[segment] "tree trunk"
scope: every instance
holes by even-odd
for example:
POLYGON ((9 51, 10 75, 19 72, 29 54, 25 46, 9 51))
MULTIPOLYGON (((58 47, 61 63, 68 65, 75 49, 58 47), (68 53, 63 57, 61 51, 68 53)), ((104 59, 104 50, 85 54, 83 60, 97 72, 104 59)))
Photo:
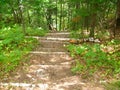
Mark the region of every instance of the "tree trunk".
POLYGON ((62 6, 62 0, 61 0, 60 9, 61 9, 60 14, 60 18, 59 31, 63 30, 62 29, 62 11, 63 13, 62 6))
POLYGON ((56 32, 57 30, 57 25, 58 27, 57 23, 57 19, 58 15, 57 8, 58 4, 57 6, 57 0, 56 1, 56 32))
POLYGON ((95 3, 91 4, 91 11, 92 9, 91 14, 91 22, 89 23, 91 23, 90 27, 91 25, 90 32, 90 37, 93 37, 94 38, 95 29, 97 21, 97 11, 95 10, 97 6, 98 8, 98 3, 95 3))
POLYGON ((20 22, 22 26, 23 32, 25 34, 26 34, 25 25, 25 21, 23 15, 23 9, 24 5, 23 7, 22 2, 19 1, 21 0, 18 0, 19 12, 20 18, 20 22))
POLYGON ((27 10, 27 14, 29 26, 31 24, 31 20, 29 12, 29 10, 27 10))
POLYGON ((11 4, 14 2, 10 2, 8 3, 11 9, 12 15, 13 13, 14 22, 18 24, 19 23, 17 10, 15 10, 13 5, 11 4))
POLYGON ((70 27, 70 18, 71 14, 70 11, 71 13, 70 8, 71 10, 70 5, 68 2, 68 6, 67 11, 68 9, 67 16, 67 29, 71 28, 70 27))
POLYGON ((96 31, 94 31, 96 24, 96 20, 97 16, 96 18, 97 14, 93 13, 95 14, 92 14, 91 19, 91 26, 90 33, 90 37, 94 37, 94 32, 96 31))
POLYGON ((117 11, 116 16, 117 14, 116 18, 117 16, 116 21, 116 26, 115 35, 118 35, 116 36, 120 35, 120 0, 118 0, 117 3, 117 11))
MULTIPOLYGON (((52 11, 51 7, 48 7, 47 10, 47 16, 46 14, 47 23, 49 30, 53 30, 53 26, 51 25, 53 25, 52 16, 52 11)), ((49 4, 53 3, 51 1, 51 0, 49 0, 49 4)))

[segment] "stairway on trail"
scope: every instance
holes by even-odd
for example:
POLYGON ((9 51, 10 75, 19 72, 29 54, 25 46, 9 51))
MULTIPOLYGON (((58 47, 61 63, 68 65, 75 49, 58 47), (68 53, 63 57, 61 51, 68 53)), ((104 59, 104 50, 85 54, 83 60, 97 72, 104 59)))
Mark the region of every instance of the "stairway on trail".
POLYGON ((30 60, 29 65, 24 65, 18 69, 18 71, 10 76, 9 78, 2 81, 2 83, 0 83, 0 90, 104 90, 103 88, 99 87, 92 86, 86 83, 83 83, 79 76, 75 75, 72 74, 70 68, 71 70, 71 63, 74 62, 73 57, 72 59, 64 46, 68 44, 69 37, 69 33, 67 32, 57 32, 53 33, 48 33, 47 36, 43 37, 33 37, 36 38, 40 41, 40 45, 33 51, 30 54, 30 60))

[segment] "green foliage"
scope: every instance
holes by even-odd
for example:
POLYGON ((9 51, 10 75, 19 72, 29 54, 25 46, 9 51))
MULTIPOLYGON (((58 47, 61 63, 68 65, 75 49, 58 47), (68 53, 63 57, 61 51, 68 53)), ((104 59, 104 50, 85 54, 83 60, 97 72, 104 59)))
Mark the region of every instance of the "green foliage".
POLYGON ((22 60, 23 57, 34 48, 35 45, 36 47, 37 40, 32 38, 25 38, 25 36, 22 32, 21 27, 20 27, 16 25, 12 27, 7 27, 2 29, 0 32, 0 72, 1 70, 0 75, 2 75, 10 71, 15 69, 18 64, 19 66, 19 64, 22 60))
POLYGON ((106 29, 100 31, 96 33, 95 32, 95 37, 101 39, 105 40, 110 38, 110 32, 107 31, 109 30, 104 30, 106 29))
POLYGON ((119 90, 120 88, 120 81, 115 81, 117 82, 113 82, 109 84, 107 84, 105 85, 106 89, 107 90, 119 90))
POLYGON ((80 34, 76 34, 78 33, 76 31, 72 31, 70 35, 70 37, 78 39, 79 37, 80 39, 80 34))
POLYGON ((89 36, 82 33, 85 32, 81 30, 81 29, 79 30, 71 31, 70 37, 73 38, 77 39, 86 38, 89 36))
POLYGON ((97 44, 91 45, 91 44, 75 45, 71 45, 71 44, 67 46, 67 48, 70 52, 73 57, 75 58, 79 58, 79 61, 78 59, 75 66, 73 66, 72 70, 75 74, 75 72, 78 73, 78 72, 83 73, 84 73, 85 75, 86 71, 90 73, 93 73, 97 71, 101 71, 103 74, 103 75, 107 76, 105 75, 113 75, 120 74, 120 67, 119 69, 120 64, 120 60, 118 60, 118 58, 120 54, 119 52, 117 53, 112 53, 112 54, 104 52, 102 49, 103 45, 105 47, 104 45, 97 44))
POLYGON ((74 66, 73 67, 71 70, 73 73, 77 73, 78 71, 78 73, 82 71, 83 69, 84 71, 85 66, 84 68, 84 64, 83 66, 79 61, 80 60, 76 60, 76 65, 74 66))
POLYGON ((47 30, 46 31, 40 28, 34 28, 28 27, 26 31, 27 35, 32 36, 44 36, 46 34, 47 30))
POLYGON ((109 42, 107 43, 110 45, 119 45, 120 43, 120 39, 114 39, 109 42))

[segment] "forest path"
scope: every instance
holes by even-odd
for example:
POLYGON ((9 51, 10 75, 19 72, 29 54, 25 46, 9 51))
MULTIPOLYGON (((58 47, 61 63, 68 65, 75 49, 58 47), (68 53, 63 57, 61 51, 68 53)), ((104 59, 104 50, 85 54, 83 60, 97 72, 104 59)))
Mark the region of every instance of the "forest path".
POLYGON ((17 70, 17 72, 13 73, 10 77, 2 81, 4 82, 0 83, 0 90, 104 90, 101 86, 95 85, 92 84, 82 80, 79 75, 73 75, 71 72, 71 63, 74 62, 73 58, 71 57, 67 51, 64 46, 67 44, 68 44, 69 37, 69 33, 67 32, 57 32, 53 33, 48 33, 47 36, 43 37, 33 37, 36 38, 40 41, 40 45, 33 51, 30 54, 30 62, 24 65, 17 70))

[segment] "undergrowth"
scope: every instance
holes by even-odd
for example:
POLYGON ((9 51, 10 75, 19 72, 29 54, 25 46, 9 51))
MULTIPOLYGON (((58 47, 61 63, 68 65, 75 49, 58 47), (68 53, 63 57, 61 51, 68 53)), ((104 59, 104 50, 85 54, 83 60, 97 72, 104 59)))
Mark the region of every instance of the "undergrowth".
MULTIPOLYGON (((16 25, 12 26, 14 27, 10 27, 2 28, 0 31, 0 72, 1 70, 0 75, 1 76, 15 69, 20 63, 25 56, 26 55, 37 45, 38 41, 36 39, 30 38, 25 38, 25 34, 22 33, 22 31, 21 27, 20 27, 16 25)), ((37 32, 33 31, 35 32, 30 31, 32 32, 29 31, 29 35, 38 35, 38 30, 37 32)), ((44 34, 45 36, 45 32, 43 33, 44 32, 40 33, 39 31, 39 35, 43 36, 44 34)))
POLYGON ((26 32, 27 35, 30 36, 45 36, 48 31, 46 30, 41 29, 43 28, 35 28, 27 27, 26 32))
POLYGON ((105 77, 109 76, 112 77, 116 76, 120 74, 120 52, 118 51, 114 52, 110 51, 111 52, 106 52, 103 50, 105 46, 106 48, 108 44, 109 45, 113 45, 120 44, 120 43, 116 42, 116 40, 114 40, 110 42, 109 41, 107 45, 101 44, 95 44, 95 43, 93 44, 85 43, 77 45, 71 44, 67 46, 68 51, 70 51, 71 56, 75 58, 76 59, 76 63, 73 65, 72 69, 71 69, 73 73, 76 73, 86 75, 92 75, 97 72, 97 75, 98 73, 100 77, 105 77))
POLYGON ((84 38, 88 38, 88 35, 85 34, 80 30, 76 31, 71 31, 70 37, 72 38, 79 39, 84 38))
POLYGON ((105 84, 105 86, 106 90, 120 90, 120 81, 114 81, 114 82, 107 84, 105 84))

